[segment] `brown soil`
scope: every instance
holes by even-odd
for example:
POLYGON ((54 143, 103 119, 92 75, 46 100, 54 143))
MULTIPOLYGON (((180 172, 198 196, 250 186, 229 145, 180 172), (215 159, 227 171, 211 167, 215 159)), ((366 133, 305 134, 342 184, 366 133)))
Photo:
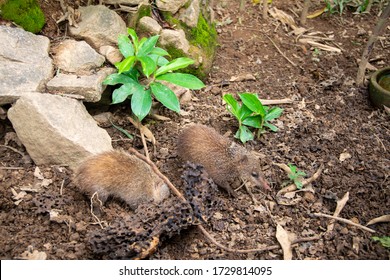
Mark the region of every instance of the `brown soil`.
MULTIPOLYGON (((299 238, 320 236, 319 240, 298 243, 293 249, 294 259, 390 259, 389 250, 372 240, 373 236, 388 236, 390 232, 389 222, 369 226, 377 232, 371 233, 337 221, 332 232, 325 234, 330 219, 313 217, 312 213, 320 212, 332 215, 336 207, 336 201, 349 192, 349 200, 339 216, 361 224, 379 216, 390 214, 390 131, 389 114, 370 105, 367 88, 357 88, 353 82, 357 72, 357 61, 377 20, 378 7, 374 6, 371 14, 356 15, 349 9, 342 16, 324 14, 308 21, 306 28, 334 38, 332 45, 343 49, 341 54, 315 50, 297 43, 295 35, 289 35, 284 26, 272 19, 264 20, 257 6, 247 3, 244 11, 240 13, 237 0, 215 1, 216 19, 220 22, 233 22, 219 27, 219 46, 212 70, 206 82, 207 88, 193 94, 193 100, 181 106, 185 114, 178 115, 162 108, 157 113, 170 117, 170 121, 156 121, 149 119, 145 122, 157 140, 152 159, 177 187, 182 186, 181 165, 175 153, 178 132, 188 123, 202 123, 212 126, 232 139, 238 124, 225 109, 220 97, 226 93, 254 92, 264 99, 294 98, 294 104, 278 105, 284 109, 282 116, 274 123, 280 128, 276 133, 267 132, 258 139, 247 143, 246 147, 263 154, 262 168, 273 189, 270 195, 259 189, 252 190, 260 205, 254 204, 244 189, 238 190, 238 198, 231 198, 221 189, 220 196, 223 202, 205 226, 215 239, 226 246, 239 249, 276 245, 276 222, 299 238), (298 193, 296 205, 275 204, 275 195, 287 179, 287 175, 272 162, 294 164, 310 176, 324 163, 324 172, 312 185, 314 192, 298 193), (232 77, 250 73, 255 78, 239 82, 228 82, 232 77), (284 54, 298 66, 293 66, 283 58, 272 44, 271 38, 284 54), (341 154, 349 156, 343 161, 339 160, 341 154)), ((15 167, 0 169, 0 259, 19 259, 29 246, 46 253, 48 259, 96 259, 87 240, 87 234, 99 227, 91 215, 89 201, 71 181, 72 172, 64 167, 39 166, 43 178, 53 180, 48 186, 40 187, 42 180, 34 176, 36 165, 10 148, 0 146, 0 163, 2 167, 15 167), (46 209, 59 209, 62 220, 51 221, 46 209), (18 193, 27 188, 26 194, 18 204, 13 192, 18 193)), ((155 259, 283 259, 282 249, 276 249, 259 253, 241 254, 227 252, 210 243, 195 226, 163 242, 150 258, 155 259)), ((42 33, 57 41, 62 40, 66 31, 64 23, 58 25, 52 20, 60 17, 58 2, 40 1, 48 19, 48 23, 42 33)), ((379 68, 389 64, 390 27, 372 51, 373 65, 379 68)), ((26 155, 25 149, 12 136, 13 129, 8 120, 0 119, 0 144, 9 146, 26 155)), ((118 201, 110 200, 104 209, 104 220, 109 223, 116 218, 131 215, 130 209, 118 201)), ((138 136, 130 141, 114 128, 107 127, 115 148, 134 147, 142 152, 142 143, 138 136)), ((116 124, 137 136, 137 132, 126 118, 129 110, 128 105, 110 106, 116 124)), ((303 1, 273 1, 276 6, 288 13, 299 12, 292 3, 303 1)), ((74 1, 65 1, 73 5, 74 1)))

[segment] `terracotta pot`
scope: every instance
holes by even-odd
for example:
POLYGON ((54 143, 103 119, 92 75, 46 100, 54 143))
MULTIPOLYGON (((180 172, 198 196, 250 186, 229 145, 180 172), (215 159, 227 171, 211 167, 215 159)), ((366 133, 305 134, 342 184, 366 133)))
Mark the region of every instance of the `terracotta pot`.
POLYGON ((390 67, 386 67, 378 70, 374 72, 370 79, 369 90, 369 95, 371 100, 374 105, 378 107, 383 108, 383 105, 390 108, 390 67))

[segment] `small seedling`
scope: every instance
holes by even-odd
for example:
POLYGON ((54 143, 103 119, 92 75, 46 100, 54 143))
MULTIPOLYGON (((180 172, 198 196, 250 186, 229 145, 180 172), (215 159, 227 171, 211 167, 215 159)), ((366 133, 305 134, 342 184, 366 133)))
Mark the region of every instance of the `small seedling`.
POLYGON ((379 241, 383 247, 388 248, 390 248, 390 236, 376 237, 375 236, 371 238, 375 241, 379 241))
POLYGON ((169 56, 169 53, 163 49, 155 46, 159 37, 158 35, 147 38, 139 39, 134 29, 128 28, 128 36, 123 34, 119 35, 118 40, 118 47, 125 59, 115 65, 119 72, 109 75, 103 82, 103 84, 110 85, 122 84, 119 88, 115 89, 112 96, 112 104, 121 103, 130 98, 132 111, 140 123, 149 113, 152 105, 152 99, 154 98, 169 109, 176 112, 180 112, 180 104, 178 98, 170 88, 157 81, 164 81, 181 86, 185 88, 197 90, 204 87, 203 82, 193 75, 172 72, 187 67, 195 62, 191 59, 182 56, 169 62, 164 56, 169 56))
POLYGON ((352 0, 335 0, 331 1, 329 0, 325 0, 326 7, 326 11, 330 13, 331 14, 337 13, 338 12, 341 16, 347 3, 351 1, 352 0))
POLYGON ((292 164, 288 164, 288 166, 290 169, 290 171, 288 175, 289 179, 296 185, 297 189, 301 190, 303 186, 302 181, 303 177, 307 176, 306 175, 306 173, 302 171, 298 170, 296 166, 292 164))
POLYGON ((237 138, 244 143, 255 138, 253 134, 248 127, 257 128, 259 133, 258 136, 263 133, 266 127, 275 132, 279 129, 275 125, 271 124, 270 121, 279 117, 284 109, 277 107, 270 108, 266 106, 263 106, 261 102, 256 94, 248 93, 240 93, 239 96, 242 102, 242 105, 236 100, 234 98, 231 94, 227 94, 222 97, 227 104, 227 110, 235 116, 239 124, 239 128, 235 136, 237 138))

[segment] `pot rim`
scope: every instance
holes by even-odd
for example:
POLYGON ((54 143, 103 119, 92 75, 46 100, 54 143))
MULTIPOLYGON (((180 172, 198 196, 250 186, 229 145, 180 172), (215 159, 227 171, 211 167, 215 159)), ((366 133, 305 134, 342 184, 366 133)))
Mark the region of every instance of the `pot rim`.
POLYGON ((387 67, 379 69, 372 74, 370 78, 370 81, 375 88, 378 88, 384 92, 385 94, 390 95, 390 91, 384 88, 380 85, 378 84, 377 80, 377 76, 385 72, 389 72, 390 75, 390 66, 387 67))

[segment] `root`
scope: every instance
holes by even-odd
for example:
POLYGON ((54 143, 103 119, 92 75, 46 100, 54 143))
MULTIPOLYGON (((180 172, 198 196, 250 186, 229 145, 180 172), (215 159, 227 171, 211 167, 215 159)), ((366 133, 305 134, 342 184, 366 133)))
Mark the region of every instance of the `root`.
POLYGON ((315 213, 311 214, 314 215, 316 217, 324 217, 336 220, 347 224, 350 225, 357 227, 363 230, 367 231, 371 233, 375 233, 376 231, 371 229, 367 227, 353 222, 347 219, 342 218, 326 214, 320 213, 315 213))

